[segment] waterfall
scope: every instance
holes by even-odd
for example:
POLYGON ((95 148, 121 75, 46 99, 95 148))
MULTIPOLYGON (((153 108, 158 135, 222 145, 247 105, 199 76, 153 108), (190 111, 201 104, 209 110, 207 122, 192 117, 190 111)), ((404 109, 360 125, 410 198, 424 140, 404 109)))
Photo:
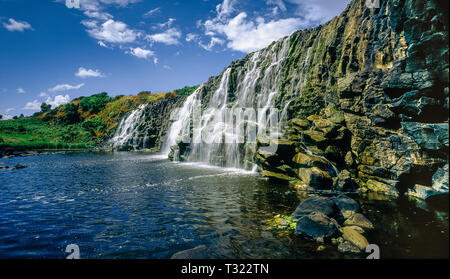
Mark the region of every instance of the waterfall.
POLYGON ((271 123, 271 119, 278 119, 273 111, 275 98, 279 92, 281 70, 288 53, 290 44, 289 36, 267 48, 250 54, 243 68, 236 69, 229 67, 222 74, 217 88, 211 95, 208 102, 204 107, 198 121, 194 121, 193 129, 191 129, 190 120, 194 115, 194 108, 201 101, 199 97, 200 88, 187 98, 176 119, 169 129, 164 151, 168 155, 170 147, 181 141, 190 142, 190 150, 187 157, 187 161, 199 162, 226 167, 250 169, 256 169, 252 161, 255 145, 254 141, 245 140, 245 131, 257 130, 258 136, 265 135, 267 122, 272 124, 269 130, 271 138, 278 138, 282 135, 277 128, 278 123, 271 123), (232 77, 238 83, 230 90, 232 77), (251 116, 251 111, 258 112, 256 117, 251 116), (192 134, 192 142, 185 139, 192 134))
POLYGON ((148 104, 141 104, 137 109, 132 111, 128 116, 123 118, 120 122, 113 137, 108 141, 112 144, 113 148, 124 146, 126 144, 131 144, 134 150, 138 148, 137 135, 138 125, 143 115, 144 110, 148 104))
POLYGON ((177 119, 171 125, 167 133, 166 140, 165 145, 164 143, 162 154, 167 156, 170 151, 170 147, 176 144, 179 136, 183 137, 179 140, 189 141, 185 138, 188 137, 190 133, 190 118, 196 104, 198 104, 198 93, 202 90, 202 86, 201 86, 193 92, 185 101, 181 109, 174 111, 175 116, 171 116, 171 119, 177 119))

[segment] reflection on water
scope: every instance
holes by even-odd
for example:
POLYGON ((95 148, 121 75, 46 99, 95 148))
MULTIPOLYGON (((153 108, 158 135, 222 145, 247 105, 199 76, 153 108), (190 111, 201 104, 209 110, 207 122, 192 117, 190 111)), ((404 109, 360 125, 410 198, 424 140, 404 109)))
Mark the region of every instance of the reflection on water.
MULTIPOLYGON (((176 252, 202 245, 209 247, 211 257, 222 258, 344 258, 332 247, 317 253, 315 243, 299 239, 293 235, 279 236, 277 231, 265 231, 265 222, 276 214, 292 212, 300 201, 296 192, 288 187, 269 184, 255 174, 234 169, 207 168, 193 164, 170 163, 160 157, 137 153, 87 154, 63 154, 5 159, 0 161, 8 165, 19 163, 27 165, 26 170, 0 171, 0 258, 65 258, 65 246, 72 243, 79 245, 82 258, 168 258, 176 252)), ((363 213, 375 223, 376 230, 367 235, 370 242, 380 245, 381 257, 448 257, 448 197, 417 205, 415 201, 404 199, 396 201, 382 201, 365 198, 361 199, 363 213)))

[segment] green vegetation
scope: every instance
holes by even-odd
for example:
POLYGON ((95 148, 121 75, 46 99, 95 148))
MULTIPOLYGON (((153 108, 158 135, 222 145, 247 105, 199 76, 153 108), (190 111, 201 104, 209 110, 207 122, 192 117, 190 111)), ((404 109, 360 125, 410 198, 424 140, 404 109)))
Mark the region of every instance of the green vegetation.
POLYGON ((189 95, 193 93, 199 86, 200 85, 196 85, 194 86, 186 86, 181 89, 174 90, 176 91, 174 92, 178 95, 189 95))
POLYGON ((141 92, 135 96, 128 96, 122 95, 111 97, 105 92, 86 97, 79 97, 67 104, 58 106, 57 108, 52 109, 50 104, 41 103, 41 111, 34 113, 31 117, 17 116, 10 120, 4 120, 0 121, 0 148, 9 147, 15 148, 38 149, 77 149, 94 148, 104 141, 107 135, 118 125, 120 118, 125 113, 135 109, 141 104, 153 102, 166 98, 172 98, 178 95, 189 95, 199 86, 188 86, 171 92, 153 94, 149 91, 145 91, 141 92))

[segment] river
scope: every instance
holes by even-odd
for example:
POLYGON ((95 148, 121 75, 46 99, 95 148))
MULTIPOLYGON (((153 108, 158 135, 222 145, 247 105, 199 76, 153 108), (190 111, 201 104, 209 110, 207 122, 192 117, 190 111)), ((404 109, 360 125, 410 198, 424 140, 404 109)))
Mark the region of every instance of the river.
MULTIPOLYGON (((73 153, 0 159, 1 164, 12 166, 19 163, 28 166, 24 169, 12 170, 0 170, 0 258, 64 258, 69 254, 65 252, 67 244, 79 245, 81 258, 170 258, 174 253, 202 245, 208 247, 208 258, 361 258, 367 255, 350 256, 339 254, 336 248, 331 246, 322 251, 316 251, 317 244, 297 237, 292 233, 282 234, 275 230, 267 230, 267 221, 277 214, 290 214, 302 199, 295 190, 287 186, 271 184, 256 174, 236 169, 225 169, 190 163, 174 163, 158 156, 133 152, 111 153, 73 153)), ((375 225, 376 229, 367 235, 369 242, 379 245, 381 258, 411 258, 448 257, 449 238, 448 223, 448 195, 426 202, 419 202, 402 198, 395 201, 370 197, 358 198, 363 212, 375 225)))

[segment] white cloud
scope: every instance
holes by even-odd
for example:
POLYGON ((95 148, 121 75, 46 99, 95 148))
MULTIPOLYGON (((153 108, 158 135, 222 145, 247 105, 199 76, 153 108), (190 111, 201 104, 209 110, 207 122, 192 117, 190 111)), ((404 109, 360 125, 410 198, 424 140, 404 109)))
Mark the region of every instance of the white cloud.
MULTIPOLYGON (((247 20, 247 14, 242 12, 224 23, 213 20, 207 20, 204 24, 206 30, 206 34, 224 35, 228 41, 227 46, 231 49, 243 52, 251 52, 265 47, 272 42, 292 33, 302 26, 302 20, 295 18, 291 18, 276 20, 272 20, 266 23, 263 18, 259 17, 255 21, 247 20)), ((210 44, 214 46, 213 41, 214 37, 212 37, 210 44)))
POLYGON ((234 8, 235 3, 236 5, 236 0, 224 0, 222 3, 217 5, 216 8, 217 15, 218 19, 221 19, 231 14, 235 9, 234 8))
POLYGON ((2 120, 8 120, 13 118, 13 116, 9 114, 12 111, 17 110, 14 108, 9 108, 5 110, 4 113, 1 113, 0 114, 2 114, 3 117, 2 120))
POLYGON ((197 21, 197 27, 203 30, 204 34, 201 38, 190 32, 186 37, 186 41, 195 41, 203 48, 207 50, 212 50, 215 46, 220 45, 225 43, 228 48, 236 51, 249 52, 264 48, 272 42, 280 39, 285 36, 292 34, 296 30, 312 27, 324 23, 342 11, 350 0, 339 1, 319 0, 265 0, 266 7, 263 7, 267 13, 263 16, 254 17, 253 15, 258 13, 248 14, 238 7, 238 0, 223 0, 220 4, 216 6, 215 17, 202 21, 197 21), (290 12, 293 16, 284 18, 280 18, 281 12, 290 12), (209 43, 204 43, 205 37, 205 35, 209 43), (288 2, 290 5, 288 10, 286 5, 288 2), (290 9, 292 5, 295 9, 290 9))
POLYGON ((57 85, 54 87, 49 89, 50 92, 64 91, 68 90, 79 89, 86 84, 82 83, 81 84, 75 85, 74 86, 67 84, 63 84, 57 85))
POLYGON ((161 10, 160 7, 157 7, 157 8, 150 10, 143 15, 144 17, 148 17, 160 11, 161 10))
POLYGON ((266 2, 268 5, 272 5, 276 6, 277 10, 279 9, 284 12, 288 10, 287 9, 283 1, 284 0, 266 0, 266 2))
POLYGON ((25 93, 25 90, 22 88, 18 88, 17 91, 17 93, 25 93))
POLYGON ((137 47, 135 48, 130 48, 130 54, 139 58, 143 59, 147 59, 147 58, 155 55, 155 53, 153 51, 145 49, 139 48, 141 47, 137 47))
POLYGON ((41 92, 39 96, 42 97, 48 97, 48 94, 44 92, 41 92))
POLYGON ((169 28, 176 19, 172 18, 169 18, 167 22, 159 24, 158 23, 158 27, 162 28, 166 28, 165 27, 169 28))
POLYGON ((66 94, 67 95, 57 95, 53 97, 53 99, 50 97, 49 96, 46 100, 46 103, 49 104, 54 108, 58 107, 60 105, 68 103, 70 100, 70 96, 66 94))
POLYGON ((115 21, 112 19, 110 19, 105 22, 99 26, 96 21, 91 20, 89 21, 82 21, 82 24, 88 28, 87 31, 89 35, 98 40, 113 43, 129 43, 134 42, 139 35, 136 31, 128 28, 127 24, 119 21, 115 21))
POLYGON ((211 50, 214 46, 219 45, 221 45, 225 42, 221 39, 216 37, 211 37, 210 42, 206 45, 201 42, 199 42, 199 45, 206 50, 211 50))
POLYGON ((192 33, 188 33, 186 36, 185 40, 188 42, 194 41, 198 41, 200 38, 201 37, 197 34, 192 33))
POLYGON ((170 45, 174 45, 179 44, 179 38, 180 38, 182 34, 181 33, 178 29, 174 28, 170 28, 164 32, 156 34, 151 35, 147 35, 146 38, 147 39, 152 42, 156 42, 165 44, 170 45))
POLYGON ((81 66, 76 74, 75 72, 75 76, 83 78, 92 77, 104 77, 104 75, 98 70, 86 69, 82 67, 81 66))
POLYGON ((88 10, 84 11, 84 13, 85 15, 91 18, 94 18, 100 20, 106 20, 111 19, 114 17, 110 14, 105 12, 101 12, 96 10, 88 10))
POLYGON ((29 110, 35 110, 39 111, 40 110, 41 102, 37 101, 39 100, 35 100, 31 102, 27 102, 24 108, 22 109, 29 110))
POLYGON ((9 31, 14 32, 12 31, 17 31, 22 32, 27 29, 33 30, 31 26, 28 22, 22 21, 17 21, 12 18, 9 18, 8 22, 10 23, 3 23, 3 26, 9 31))
POLYGON ((286 0, 293 4, 297 5, 295 13, 298 17, 302 19, 304 27, 310 27, 314 25, 318 25, 324 23, 329 20, 336 16, 343 11, 350 1, 350 0, 337 1, 319 0, 286 0))

